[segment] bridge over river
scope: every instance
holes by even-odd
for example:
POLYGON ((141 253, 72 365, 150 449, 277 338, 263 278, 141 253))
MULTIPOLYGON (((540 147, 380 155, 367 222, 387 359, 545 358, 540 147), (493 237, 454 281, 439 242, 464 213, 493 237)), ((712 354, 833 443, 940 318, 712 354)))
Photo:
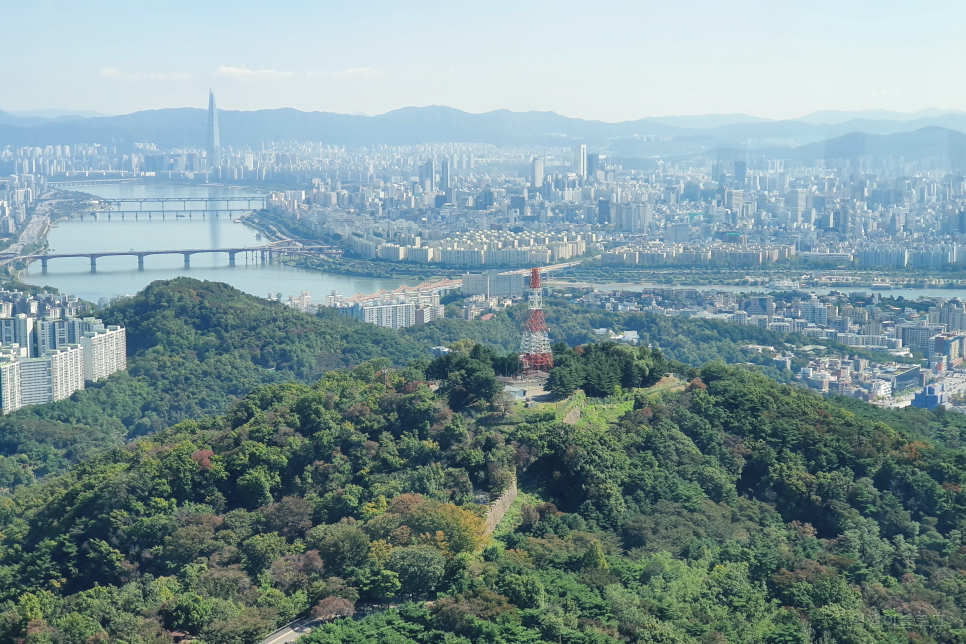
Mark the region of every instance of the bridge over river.
POLYGON ((222 212, 249 211, 266 207, 268 202, 268 195, 252 195, 250 196, 208 196, 158 197, 103 198, 97 201, 109 207, 109 211, 118 212, 123 214, 138 213, 184 214, 194 212, 204 213, 209 212, 222 212))
POLYGON ((296 256, 320 258, 329 258, 341 256, 342 250, 334 247, 320 244, 313 240, 284 240, 262 245, 249 247, 210 248, 194 249, 187 248, 160 250, 103 251, 20 255, 0 254, 0 267, 20 262, 28 263, 34 261, 40 261, 45 272, 50 260, 68 258, 86 257, 90 259, 91 270, 95 272, 97 259, 104 257, 128 256, 137 258, 139 269, 144 267, 145 257, 155 255, 183 255, 185 266, 190 266, 190 259, 192 255, 210 253, 227 253, 230 265, 234 265, 236 257, 239 253, 258 253, 262 261, 270 260, 283 256, 296 256))

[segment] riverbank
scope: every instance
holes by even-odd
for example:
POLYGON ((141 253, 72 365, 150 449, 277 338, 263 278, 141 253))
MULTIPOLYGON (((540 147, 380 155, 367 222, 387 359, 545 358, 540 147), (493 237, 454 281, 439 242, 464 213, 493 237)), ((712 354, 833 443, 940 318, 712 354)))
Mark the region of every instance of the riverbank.
MULTIPOLYGON (((281 262, 294 267, 340 275, 377 279, 417 279, 421 281, 449 278, 455 279, 462 275, 467 269, 451 269, 377 260, 317 258, 284 258, 281 262)), ((245 215, 241 219, 247 225, 261 232, 272 241, 282 241, 290 239, 316 239, 323 243, 336 245, 336 241, 317 234, 296 221, 290 221, 270 214, 265 211, 254 211, 245 215)))
MULTIPOLYGON (((750 267, 698 265, 690 266, 665 265, 643 266, 602 265, 596 258, 584 258, 581 264, 556 277, 559 283, 581 284, 604 288, 616 283, 638 288, 642 285, 704 289, 726 287, 747 290, 766 290, 770 283, 784 281, 799 282, 806 290, 843 288, 872 290, 875 283, 885 292, 882 283, 890 283, 892 291, 929 290, 939 295, 958 290, 966 290, 966 267, 889 269, 852 266, 840 267, 810 265, 799 260, 789 262, 750 267)), ((357 278, 421 281, 457 277, 468 271, 509 270, 505 267, 478 266, 474 267, 446 266, 374 259, 349 258, 290 258, 283 261, 285 265, 301 270, 357 278)), ((342 245, 343 240, 320 234, 304 223, 259 210, 246 213, 239 217, 247 227, 260 234, 269 242, 289 239, 315 239, 327 244, 342 245)), ((84 204, 93 204, 104 197, 87 193, 56 191, 48 194, 49 212, 58 222, 75 220, 76 216, 96 212, 84 209, 84 204)), ((139 191, 135 196, 155 196, 159 194, 180 194, 185 189, 197 191, 203 187, 160 184, 133 184, 111 188, 113 192, 139 191)), ((237 193, 238 187, 206 186, 211 191, 237 193)))
POLYGON ((421 281, 417 278, 402 281, 391 274, 385 278, 370 278, 339 274, 338 269, 326 271, 326 267, 292 266, 254 253, 236 252, 232 262, 228 252, 194 253, 186 258, 178 251, 182 249, 203 250, 233 249, 263 246, 269 240, 288 237, 281 229, 275 230, 258 222, 234 223, 243 212, 222 213, 217 217, 161 217, 133 216, 138 210, 137 200, 165 198, 171 200, 239 196, 238 191, 221 188, 191 188, 151 185, 119 184, 89 188, 100 199, 124 199, 133 202, 133 211, 126 205, 123 218, 116 209, 109 218, 105 213, 83 213, 98 216, 66 217, 63 209, 56 213, 58 222, 51 230, 43 229, 50 253, 60 255, 49 261, 45 272, 39 262, 32 262, 25 270, 7 276, 9 287, 32 291, 48 286, 93 302, 136 293, 152 282, 183 276, 229 284, 243 291, 260 297, 297 295, 307 290, 318 299, 334 291, 347 297, 360 293, 371 293, 421 281), (100 253, 93 268, 89 254, 100 253), (134 255, 144 250, 143 263, 134 255), (170 254, 154 254, 149 251, 174 251, 170 254))

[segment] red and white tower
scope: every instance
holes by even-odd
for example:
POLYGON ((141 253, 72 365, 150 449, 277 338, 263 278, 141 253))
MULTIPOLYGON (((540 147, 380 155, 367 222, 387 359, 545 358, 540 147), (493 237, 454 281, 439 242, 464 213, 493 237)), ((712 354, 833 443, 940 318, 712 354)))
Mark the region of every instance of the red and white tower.
POLYGON ((520 356, 523 371, 530 373, 537 371, 549 371, 553 366, 553 359, 546 321, 542 308, 542 293, 540 268, 532 268, 529 291, 529 311, 524 327, 523 339, 521 343, 520 356))

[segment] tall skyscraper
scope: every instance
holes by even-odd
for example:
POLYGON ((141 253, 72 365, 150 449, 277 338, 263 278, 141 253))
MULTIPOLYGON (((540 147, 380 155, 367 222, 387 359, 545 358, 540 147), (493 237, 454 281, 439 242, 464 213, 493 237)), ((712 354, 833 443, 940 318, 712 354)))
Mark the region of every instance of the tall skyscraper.
POLYGON ((436 181, 435 164, 433 159, 428 159, 424 164, 419 165, 419 180, 421 188, 425 192, 432 193, 436 191, 436 181))
POLYGON ((208 116, 207 125, 207 147, 208 163, 210 167, 220 166, 222 162, 221 153, 220 137, 217 111, 213 92, 210 91, 209 96, 208 116))
POLYGON ((545 174, 544 163, 544 159, 541 157, 534 157, 532 161, 531 184, 532 188, 539 188, 543 186, 545 174))
POLYGON ((575 147, 574 154, 574 171, 580 179, 586 179, 587 175, 587 146, 582 144, 575 147))
POLYGON ((449 157, 444 157, 441 162, 440 177, 441 188, 444 190, 448 189, 452 187, 451 176, 451 167, 449 157))
POLYGON ((739 188, 744 186, 747 176, 747 162, 743 160, 736 160, 734 163, 734 179, 736 184, 739 188))

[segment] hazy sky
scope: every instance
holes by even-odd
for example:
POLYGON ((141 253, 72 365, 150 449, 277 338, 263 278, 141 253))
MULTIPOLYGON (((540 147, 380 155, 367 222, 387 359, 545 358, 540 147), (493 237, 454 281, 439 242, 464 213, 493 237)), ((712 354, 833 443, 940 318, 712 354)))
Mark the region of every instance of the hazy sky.
POLYGON ((819 109, 890 109, 908 112, 930 107, 966 109, 966 88, 962 70, 966 55, 966 1, 833 0, 684 0, 609 2, 530 1, 271 1, 165 0, 154 2, 7 0, 4 4, 0 96, 1 110, 56 108, 121 113, 153 108, 206 105, 208 86, 214 88, 220 108, 247 110, 284 107, 321 111, 379 113, 405 106, 439 104, 476 112, 498 109, 555 111, 568 116, 615 121, 658 115, 742 112, 772 118, 795 117, 819 109))

